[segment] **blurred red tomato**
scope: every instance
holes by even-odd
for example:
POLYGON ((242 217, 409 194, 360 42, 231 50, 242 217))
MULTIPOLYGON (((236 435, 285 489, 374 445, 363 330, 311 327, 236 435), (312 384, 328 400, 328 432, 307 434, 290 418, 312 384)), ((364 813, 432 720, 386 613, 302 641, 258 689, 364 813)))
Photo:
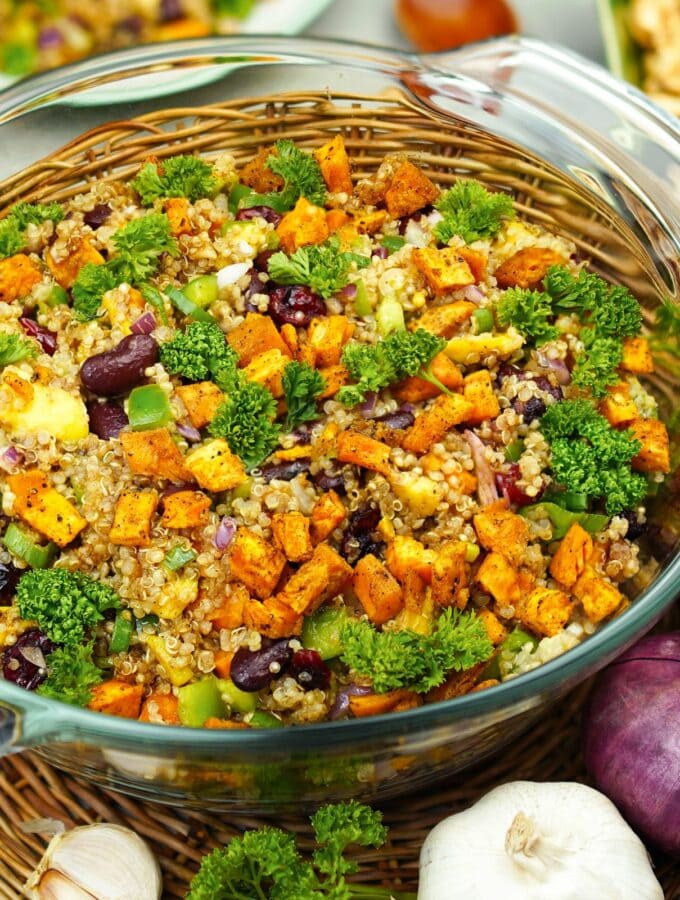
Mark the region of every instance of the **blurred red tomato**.
POLYGON ((397 0, 395 10, 397 21, 404 34, 421 50, 429 52, 448 49, 462 44, 516 31, 516 18, 504 0, 397 0))

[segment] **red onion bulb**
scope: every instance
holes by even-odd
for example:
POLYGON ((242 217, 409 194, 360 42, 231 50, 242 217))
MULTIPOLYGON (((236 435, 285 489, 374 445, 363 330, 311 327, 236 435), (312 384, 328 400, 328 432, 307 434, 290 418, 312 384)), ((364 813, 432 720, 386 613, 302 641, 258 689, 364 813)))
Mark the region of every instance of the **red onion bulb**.
POLYGON ((614 802, 632 826, 652 842, 673 856, 680 857, 680 631, 668 634, 646 636, 612 663, 598 678, 583 717, 583 749, 585 763, 598 788, 614 802))

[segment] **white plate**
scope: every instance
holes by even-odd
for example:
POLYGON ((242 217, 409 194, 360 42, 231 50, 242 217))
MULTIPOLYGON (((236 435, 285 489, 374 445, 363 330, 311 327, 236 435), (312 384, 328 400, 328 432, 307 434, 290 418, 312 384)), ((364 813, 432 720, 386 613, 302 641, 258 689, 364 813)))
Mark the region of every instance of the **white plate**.
MULTIPOLYGON (((185 73, 169 71, 134 77, 116 82, 115 87, 100 86, 69 97, 69 104, 79 106, 90 106, 135 102, 203 86, 227 73, 227 65, 205 67, 199 70, 185 73), (121 85, 124 85, 124 96, 121 96, 121 85)), ((260 0, 250 15, 241 24, 239 33, 250 34, 261 33, 283 35, 293 35, 303 30, 331 4, 332 0, 260 0)), ((0 73, 0 90, 14 83, 18 79, 0 73)))

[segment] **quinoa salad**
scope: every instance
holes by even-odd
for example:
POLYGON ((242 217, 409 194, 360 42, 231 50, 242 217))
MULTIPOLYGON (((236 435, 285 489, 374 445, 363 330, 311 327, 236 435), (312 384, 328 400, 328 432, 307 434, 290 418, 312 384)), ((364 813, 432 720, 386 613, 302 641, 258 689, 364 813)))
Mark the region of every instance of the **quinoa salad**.
POLYGON ((639 305, 629 292, 585 270, 571 242, 517 218, 511 196, 461 178, 445 189, 415 157, 388 155, 370 179, 354 179, 343 139, 338 135, 313 152, 280 139, 238 169, 232 156, 147 158, 127 182, 96 182, 70 201, 15 205, 0 222, 0 678, 50 698, 145 722, 214 728, 270 728, 400 711, 496 686, 569 650, 629 605, 625 586, 641 569, 638 540, 645 532, 645 501, 670 471, 668 432, 641 380, 655 368, 639 305))

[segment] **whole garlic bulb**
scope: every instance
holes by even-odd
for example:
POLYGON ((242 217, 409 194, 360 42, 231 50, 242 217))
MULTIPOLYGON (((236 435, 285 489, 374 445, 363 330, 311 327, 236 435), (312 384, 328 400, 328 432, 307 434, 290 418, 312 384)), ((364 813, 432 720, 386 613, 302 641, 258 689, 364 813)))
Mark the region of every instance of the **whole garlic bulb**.
POLYGON ((26 894, 31 900, 160 900, 162 889, 162 880, 158 863, 145 842, 132 830, 115 825, 102 823, 77 828, 55 835, 46 850, 42 859, 25 886, 26 894))
POLYGON ((418 900, 525 900, 663 900, 663 892, 653 873, 645 847, 623 819, 613 804, 596 790, 577 783, 553 783, 513 782, 492 790, 469 809, 443 820, 430 832, 421 850, 418 900))

